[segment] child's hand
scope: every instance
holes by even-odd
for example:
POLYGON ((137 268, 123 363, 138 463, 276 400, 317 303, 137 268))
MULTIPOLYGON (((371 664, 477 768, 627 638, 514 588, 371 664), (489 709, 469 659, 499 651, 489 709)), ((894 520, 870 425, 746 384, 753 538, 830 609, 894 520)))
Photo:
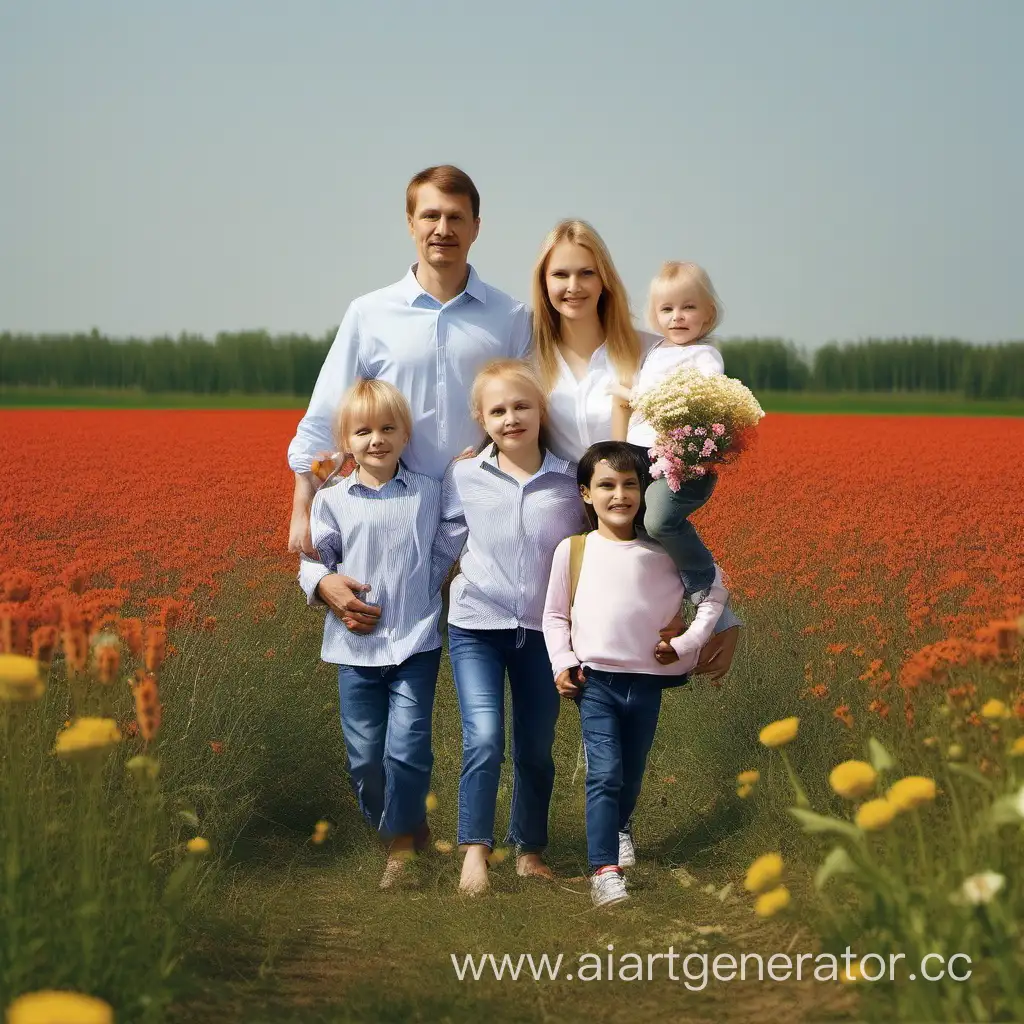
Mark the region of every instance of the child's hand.
POLYGON ((673 664, 679 660, 679 656, 675 649, 666 639, 661 639, 654 650, 654 657, 660 664, 665 665, 673 664))
POLYGON ((573 698, 578 695, 583 684, 584 680, 581 667, 577 666, 573 669, 565 669, 556 677, 555 684, 560 695, 567 698, 573 698))

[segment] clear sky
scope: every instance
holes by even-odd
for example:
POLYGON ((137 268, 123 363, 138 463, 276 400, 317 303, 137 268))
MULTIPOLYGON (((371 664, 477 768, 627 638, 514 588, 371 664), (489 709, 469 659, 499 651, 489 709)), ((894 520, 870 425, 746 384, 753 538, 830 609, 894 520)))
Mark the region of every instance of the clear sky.
POLYGON ((1024 338, 1024 111, 1024 3, 1019 0, 592 0, 585 2, 462 0, 173 0, 0 0, 0 329, 43 331, 91 328, 119 336, 260 327, 320 334, 338 323, 350 298, 399 278, 414 257, 404 218, 404 186, 412 173, 431 163, 454 162, 472 175, 482 194, 482 230, 471 257, 485 279, 525 299, 539 242, 559 217, 590 219, 606 240, 639 313, 648 281, 664 258, 694 259, 707 267, 726 307, 722 335, 779 335, 811 347, 827 340, 917 333, 985 340, 1024 338))

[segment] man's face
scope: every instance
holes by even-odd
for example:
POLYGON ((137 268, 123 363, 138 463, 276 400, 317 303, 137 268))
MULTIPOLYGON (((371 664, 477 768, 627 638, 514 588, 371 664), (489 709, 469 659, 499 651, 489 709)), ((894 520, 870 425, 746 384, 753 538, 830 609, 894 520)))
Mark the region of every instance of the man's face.
POLYGON ((470 248, 479 233, 479 218, 473 219, 471 202, 468 196, 445 194, 429 182, 418 187, 415 210, 408 218, 410 233, 415 240, 418 262, 440 270, 465 266, 470 248))

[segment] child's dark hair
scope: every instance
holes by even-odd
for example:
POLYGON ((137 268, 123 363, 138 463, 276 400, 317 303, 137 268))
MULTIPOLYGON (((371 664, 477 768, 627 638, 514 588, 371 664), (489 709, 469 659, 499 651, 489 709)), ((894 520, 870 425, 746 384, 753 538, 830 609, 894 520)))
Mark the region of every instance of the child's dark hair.
MULTIPOLYGON (((609 440, 596 443, 590 446, 580 459, 577 469, 577 482, 579 486, 589 488, 597 466, 601 462, 606 462, 610 468, 618 472, 635 472, 641 489, 641 502, 634 520, 642 524, 645 512, 643 497, 651 481, 648 461, 639 449, 623 441, 613 441, 609 440)), ((585 503, 584 508, 591 529, 596 531, 598 524, 597 516, 592 505, 585 503)))

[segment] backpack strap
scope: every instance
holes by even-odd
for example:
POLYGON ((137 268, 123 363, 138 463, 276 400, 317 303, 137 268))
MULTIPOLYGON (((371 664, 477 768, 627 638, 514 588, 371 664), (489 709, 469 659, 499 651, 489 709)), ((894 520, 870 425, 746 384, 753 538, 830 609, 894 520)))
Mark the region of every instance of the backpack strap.
POLYGON ((577 534, 570 537, 570 556, 569 561, 570 583, 570 597, 569 606, 570 612, 575 599, 584 555, 586 540, 586 534, 577 534))

